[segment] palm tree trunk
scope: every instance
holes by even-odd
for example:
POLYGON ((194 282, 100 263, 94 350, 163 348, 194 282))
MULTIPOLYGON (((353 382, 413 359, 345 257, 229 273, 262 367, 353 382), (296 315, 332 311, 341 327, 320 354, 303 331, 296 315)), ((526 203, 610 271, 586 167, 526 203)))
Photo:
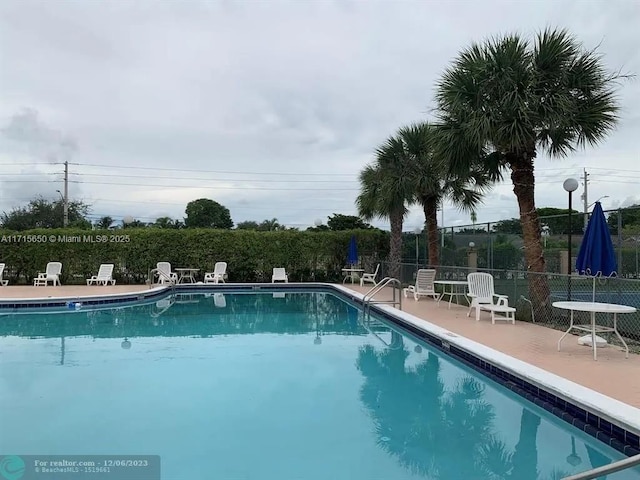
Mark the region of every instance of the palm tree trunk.
POLYGON ((437 220, 438 201, 434 198, 426 197, 422 199, 423 210, 425 217, 429 257, 428 262, 430 267, 434 267, 439 265, 439 240, 437 220))
POLYGON ((540 417, 524 407, 521 415, 519 439, 512 457, 513 469, 509 478, 517 480, 536 480, 538 477, 538 463, 537 438, 538 428, 541 422, 540 417))
POLYGON ((522 227, 526 268, 529 273, 528 277, 529 297, 538 318, 544 318, 545 306, 549 300, 550 294, 549 286, 545 275, 546 267, 541 240, 541 227, 535 205, 535 182, 533 162, 535 151, 513 159, 515 155, 508 155, 514 192, 518 202, 522 227))
POLYGON ((402 247, 402 239, 403 217, 402 212, 395 212, 390 215, 391 236, 390 234, 389 273, 391 277, 400 279, 400 267, 402 247))

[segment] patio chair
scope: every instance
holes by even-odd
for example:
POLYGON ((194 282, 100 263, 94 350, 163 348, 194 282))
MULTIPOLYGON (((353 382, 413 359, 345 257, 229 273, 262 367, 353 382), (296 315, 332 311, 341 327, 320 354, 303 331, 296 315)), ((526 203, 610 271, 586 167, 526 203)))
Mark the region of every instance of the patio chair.
POLYGON ((468 297, 471 298, 470 307, 467 316, 470 316, 472 309, 475 309, 476 321, 480 321, 480 311, 483 310, 491 312, 492 323, 495 324, 495 319, 511 321, 515 325, 515 308, 508 306, 508 295, 495 294, 494 289, 494 278, 490 273, 474 272, 467 275, 468 289, 468 297), (496 313, 502 313, 502 316, 496 316, 496 313))
POLYGON ((204 280, 204 284, 211 283, 215 284, 220 283, 225 283, 224 277, 226 276, 226 272, 227 264, 226 262, 217 262, 214 267, 214 272, 205 273, 204 280))
POLYGON ((61 285, 59 277, 61 273, 62 269, 62 262, 49 262, 46 267, 46 271, 43 273, 39 273, 37 277, 34 280, 34 286, 47 286, 48 282, 52 282, 54 287, 57 284, 59 287, 61 285))
POLYGON ((365 282, 373 283, 374 287, 377 284, 375 280, 379 270, 380 266, 380 264, 378 264, 374 272, 375 273, 363 273, 360 279, 360 286, 363 287, 365 282))
POLYGON ((286 268, 274 267, 273 270, 272 279, 272 283, 277 283, 275 282, 281 281, 285 283, 288 283, 288 276, 286 273, 286 268))
POLYGON ((156 276, 158 277, 158 283, 162 285, 167 284, 175 284, 179 281, 176 273, 171 271, 171 262, 158 262, 155 269, 151 270, 151 280, 156 276))
POLYGON ((3 277, 3 275, 5 267, 5 263, 0 263, 0 286, 7 286, 8 284, 8 280, 4 280, 3 277))
POLYGON ((102 285, 106 286, 110 284, 115 286, 116 280, 112 278, 113 268, 114 270, 114 264, 101 264, 97 275, 95 275, 90 278, 86 280, 88 286, 91 285, 102 285))
POLYGON ((435 291, 435 287, 434 283, 436 275, 436 269, 420 269, 417 271, 415 284, 402 290, 406 298, 411 293, 414 297, 415 301, 418 301, 420 296, 432 296, 436 302, 439 298, 439 294, 435 291))

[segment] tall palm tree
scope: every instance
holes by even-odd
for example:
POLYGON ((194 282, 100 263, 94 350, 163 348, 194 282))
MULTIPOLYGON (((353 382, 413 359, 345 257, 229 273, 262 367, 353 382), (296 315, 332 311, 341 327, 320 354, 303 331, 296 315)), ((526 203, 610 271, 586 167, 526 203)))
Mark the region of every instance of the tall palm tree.
MULTIPOLYGON (((527 265, 530 272, 545 272, 545 263, 541 242, 541 229, 534 201, 535 184, 534 161, 539 151, 554 157, 565 157, 580 147, 599 144, 617 124, 619 106, 614 94, 621 75, 608 73, 599 54, 592 50, 585 50, 579 42, 565 30, 547 29, 536 36, 532 43, 517 34, 506 35, 473 45, 462 52, 439 81, 436 94, 437 112, 447 139, 440 146, 456 172, 465 172, 473 161, 480 157, 495 169, 509 171, 520 212, 527 265)), ((529 282, 530 296, 540 304, 546 304, 549 296, 548 284, 541 274, 529 282)))
POLYGON ((390 222, 391 236, 390 234, 389 272, 392 277, 399 278, 402 246, 402 230, 404 218, 407 212, 407 205, 414 200, 414 194, 411 175, 411 165, 402 139, 397 136, 392 136, 376 150, 376 159, 373 165, 368 165, 361 171, 360 176, 361 191, 356 200, 359 215, 369 222, 374 218, 388 218, 390 222))
POLYGON ((426 122, 422 122, 401 128, 398 134, 399 138, 404 142, 406 152, 412 163, 410 172, 415 194, 415 201, 421 205, 423 209, 427 226, 426 230, 429 255, 429 264, 436 267, 439 263, 439 250, 437 216, 438 209, 445 200, 449 200, 462 210, 472 212, 481 202, 482 196, 492 181, 496 180, 496 175, 491 175, 481 163, 474 163, 467 171, 453 174, 445 158, 438 156, 438 150, 434 147, 438 139, 438 131, 436 127, 426 122))

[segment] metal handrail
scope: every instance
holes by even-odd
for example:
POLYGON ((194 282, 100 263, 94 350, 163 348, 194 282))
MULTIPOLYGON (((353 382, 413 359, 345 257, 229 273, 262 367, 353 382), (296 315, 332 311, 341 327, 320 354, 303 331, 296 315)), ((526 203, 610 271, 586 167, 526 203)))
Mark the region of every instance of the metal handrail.
POLYGON ((402 287, 400 282, 398 279, 391 277, 385 277, 365 294, 363 298, 363 313, 366 313, 372 303, 381 304, 387 304, 398 305, 399 310, 402 310, 402 296, 400 291, 402 287), (393 293, 393 299, 389 301, 381 301, 383 300, 374 301, 374 296, 378 293, 385 287, 390 284, 394 284, 393 293), (396 300, 396 290, 395 285, 398 285, 398 300, 396 300))
POLYGON ((588 471, 565 477, 561 480, 589 480, 596 479, 602 476, 631 468, 640 465, 640 454, 609 464, 588 471))

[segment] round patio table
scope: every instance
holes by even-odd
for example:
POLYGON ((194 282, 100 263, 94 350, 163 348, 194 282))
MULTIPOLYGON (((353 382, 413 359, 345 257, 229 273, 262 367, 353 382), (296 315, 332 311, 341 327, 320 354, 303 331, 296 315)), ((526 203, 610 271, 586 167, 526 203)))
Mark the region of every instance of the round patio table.
POLYGON ((629 350, 627 345, 623 338, 617 330, 617 313, 635 313, 637 308, 624 305, 594 302, 564 301, 559 301, 552 304, 553 307, 570 311, 570 324, 568 329, 561 337, 558 342, 558 352, 561 348, 561 342, 568 334, 573 329, 590 333, 592 338, 593 356, 594 360, 597 360, 597 349, 596 334, 604 332, 613 332, 624 345, 627 359, 629 356, 629 350), (587 325, 574 325, 574 311, 590 312, 591 322, 587 325), (613 327, 596 324, 596 313, 608 313, 613 314, 613 327))

